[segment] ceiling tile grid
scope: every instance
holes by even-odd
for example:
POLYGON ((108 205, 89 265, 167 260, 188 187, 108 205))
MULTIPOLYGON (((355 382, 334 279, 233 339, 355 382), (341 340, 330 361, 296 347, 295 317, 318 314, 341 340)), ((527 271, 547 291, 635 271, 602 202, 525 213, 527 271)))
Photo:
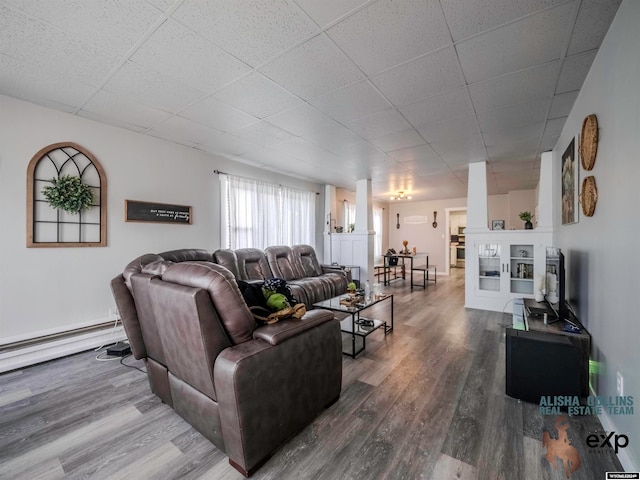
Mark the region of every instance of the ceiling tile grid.
POLYGON ((451 42, 446 23, 439 2, 406 0, 378 0, 327 30, 327 33, 367 75, 372 75, 428 52, 441 48, 451 42))
POLYGON ((298 96, 306 100, 328 93, 355 82, 362 80, 364 76, 360 71, 325 34, 320 34, 299 46, 289 51, 260 69, 262 73, 298 96))
POLYGON ((453 47, 449 47, 427 55, 389 70, 371 78, 372 82, 380 89, 382 93, 396 105, 401 106, 430 96, 439 94, 460 86, 464 86, 464 79, 453 47))
POLYGON ((466 195, 467 163, 488 160, 490 193, 536 187, 539 154, 554 145, 621 0, 325 0, 206 0, 99 1, 95 0, 0 0, 0 93, 189 146, 255 166, 353 189, 358 178, 371 177, 375 194, 384 196, 395 190, 415 191, 414 200, 466 195))
POLYGON ((216 46, 191 30, 174 20, 168 19, 163 25, 158 28, 142 46, 131 56, 131 60, 138 64, 154 70, 201 91, 210 92, 250 72, 250 67, 216 46))

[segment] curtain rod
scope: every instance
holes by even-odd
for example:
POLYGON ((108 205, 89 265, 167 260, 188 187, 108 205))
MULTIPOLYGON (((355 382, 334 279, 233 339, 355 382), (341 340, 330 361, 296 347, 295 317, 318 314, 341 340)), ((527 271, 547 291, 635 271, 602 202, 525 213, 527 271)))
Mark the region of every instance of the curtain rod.
MULTIPOLYGON (((215 169, 212 171, 216 174, 221 175, 232 175, 215 169)), ((248 180, 261 181, 259 180, 248 177, 244 177, 235 175, 237 176, 235 177, 244 178, 248 180)), ((305 190, 298 189, 294 187, 289 187, 287 188, 292 188, 296 190, 305 191, 305 190)), ((320 195, 320 192, 311 192, 317 194, 315 195, 320 195)), ((275 184, 281 187, 285 185, 277 184, 275 184)))

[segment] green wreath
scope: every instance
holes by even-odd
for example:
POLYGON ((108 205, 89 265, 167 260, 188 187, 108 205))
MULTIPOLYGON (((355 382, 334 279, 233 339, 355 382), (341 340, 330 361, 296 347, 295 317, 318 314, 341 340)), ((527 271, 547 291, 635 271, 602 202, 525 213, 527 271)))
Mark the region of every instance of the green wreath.
POLYGON ((61 209, 71 214, 76 214, 83 210, 90 208, 94 202, 94 196, 93 191, 90 186, 84 184, 78 176, 64 175, 57 178, 53 178, 49 181, 53 184, 46 186, 41 190, 44 196, 50 206, 57 209, 61 209))

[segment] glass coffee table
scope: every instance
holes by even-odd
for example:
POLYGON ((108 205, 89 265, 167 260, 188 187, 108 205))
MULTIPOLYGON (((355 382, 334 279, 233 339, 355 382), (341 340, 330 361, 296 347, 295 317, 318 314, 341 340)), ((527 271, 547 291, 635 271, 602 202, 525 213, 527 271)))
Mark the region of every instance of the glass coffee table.
POLYGON ((393 305, 393 294, 379 294, 374 296, 368 301, 363 299, 352 306, 341 304, 341 300, 350 298, 348 294, 346 294, 313 304, 314 307, 348 314, 341 322, 341 332, 351 335, 351 351, 341 352, 353 358, 366 349, 366 338, 368 335, 382 327, 385 336, 393 331, 394 314, 393 305), (386 300, 390 300, 390 322, 382 320, 368 318, 361 316, 361 312, 386 300), (356 338, 362 338, 362 346, 356 349, 356 338))

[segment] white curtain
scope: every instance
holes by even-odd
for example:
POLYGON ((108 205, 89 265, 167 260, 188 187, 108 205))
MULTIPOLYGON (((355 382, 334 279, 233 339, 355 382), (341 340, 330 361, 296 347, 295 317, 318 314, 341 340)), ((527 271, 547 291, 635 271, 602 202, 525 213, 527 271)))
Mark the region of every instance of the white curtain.
POLYGON ((383 208, 373 208, 373 228, 375 232, 374 241, 374 257, 378 257, 382 255, 382 247, 383 225, 383 208))
POLYGON ((355 224, 356 206, 345 199, 343 203, 344 223, 344 232, 350 232, 349 228, 351 224, 355 224))
POLYGON ((222 236, 221 240, 224 247, 233 249, 244 248, 257 248, 262 249, 274 245, 291 245, 303 243, 315 246, 315 193, 302 191, 245 178, 221 174, 222 236))
POLYGON ((289 245, 302 244, 315 245, 315 226, 316 194, 313 192, 297 190, 280 186, 281 202, 281 240, 280 244, 289 245))

